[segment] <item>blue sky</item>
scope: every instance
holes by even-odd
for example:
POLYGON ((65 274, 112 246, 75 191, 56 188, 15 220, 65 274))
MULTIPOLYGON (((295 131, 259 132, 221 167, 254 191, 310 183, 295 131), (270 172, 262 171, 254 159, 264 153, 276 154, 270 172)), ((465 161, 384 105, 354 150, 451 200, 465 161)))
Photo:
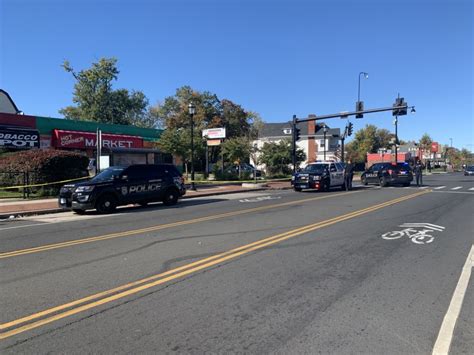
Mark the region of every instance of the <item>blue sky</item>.
MULTIPOLYGON (((399 118, 399 138, 406 140, 418 140, 426 131, 435 140, 446 145, 452 137, 454 146, 474 150, 473 77, 473 2, 469 0, 323 0, 241 0, 97 1, 82 0, 0 0, 0 87, 10 93, 19 108, 27 114, 60 117, 57 110, 72 103, 73 79, 59 65, 67 58, 75 69, 80 70, 102 57, 117 57, 121 76, 114 87, 142 90, 153 104, 173 94, 176 88, 187 84, 200 91, 210 91, 259 113, 266 122, 290 121, 293 114, 304 117, 311 113, 322 115, 353 109, 357 98, 358 73, 364 71, 369 72, 369 79, 361 81, 361 96, 367 108, 390 106, 399 92, 410 105, 416 105, 417 113, 399 118)), ((393 130, 392 113, 369 114, 360 120, 352 119, 356 130, 368 123, 393 130)), ((343 127, 345 122, 339 118, 326 122, 333 127, 343 127)))

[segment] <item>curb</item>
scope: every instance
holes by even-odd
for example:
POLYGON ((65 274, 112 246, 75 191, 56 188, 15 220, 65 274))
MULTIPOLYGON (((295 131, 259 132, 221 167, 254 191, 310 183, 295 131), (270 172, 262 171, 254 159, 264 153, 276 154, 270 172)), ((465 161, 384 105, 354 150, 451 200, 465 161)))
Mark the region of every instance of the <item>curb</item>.
MULTIPOLYGON (((49 214, 68 212, 70 212, 70 209, 55 208, 53 209, 48 209, 31 211, 15 212, 6 213, 0 214, 0 220, 6 220, 10 219, 10 216, 14 216, 15 218, 20 217, 49 214)), ((290 187, 282 187, 274 188, 270 187, 260 188, 255 188, 238 190, 228 191, 224 191, 205 193, 193 196, 186 195, 180 199, 191 199, 201 197, 217 196, 222 195, 238 193, 250 192, 270 190, 284 190, 291 189, 291 185, 290 187)))

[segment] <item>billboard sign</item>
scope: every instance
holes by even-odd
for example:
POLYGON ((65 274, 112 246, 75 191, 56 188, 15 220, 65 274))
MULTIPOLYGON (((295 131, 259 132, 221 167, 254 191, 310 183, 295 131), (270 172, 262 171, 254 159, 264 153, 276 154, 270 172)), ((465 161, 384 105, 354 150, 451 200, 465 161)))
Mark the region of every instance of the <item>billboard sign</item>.
POLYGON ((221 139, 226 138, 226 129, 224 128, 212 128, 210 129, 204 129, 202 132, 202 136, 208 139, 221 139))

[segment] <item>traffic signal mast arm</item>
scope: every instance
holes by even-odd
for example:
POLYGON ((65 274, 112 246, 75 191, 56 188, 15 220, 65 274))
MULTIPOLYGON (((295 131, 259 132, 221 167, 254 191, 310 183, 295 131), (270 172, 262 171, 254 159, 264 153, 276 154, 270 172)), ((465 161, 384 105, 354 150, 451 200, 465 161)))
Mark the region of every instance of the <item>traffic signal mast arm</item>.
POLYGON ((315 121, 327 119, 340 117, 341 118, 345 118, 349 116, 354 116, 360 114, 364 114, 382 112, 408 109, 409 108, 413 110, 414 106, 401 105, 403 106, 397 106, 382 108, 370 109, 362 111, 342 112, 335 114, 316 116, 311 117, 302 119, 295 118, 295 123, 306 122, 311 121, 315 121))

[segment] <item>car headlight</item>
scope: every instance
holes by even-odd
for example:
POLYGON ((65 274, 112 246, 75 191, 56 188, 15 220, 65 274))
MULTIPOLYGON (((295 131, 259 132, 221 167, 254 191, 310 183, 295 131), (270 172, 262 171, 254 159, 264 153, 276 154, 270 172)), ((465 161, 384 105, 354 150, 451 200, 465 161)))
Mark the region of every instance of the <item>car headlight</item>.
POLYGON ((80 186, 75 189, 75 192, 91 192, 94 188, 94 186, 80 186))

